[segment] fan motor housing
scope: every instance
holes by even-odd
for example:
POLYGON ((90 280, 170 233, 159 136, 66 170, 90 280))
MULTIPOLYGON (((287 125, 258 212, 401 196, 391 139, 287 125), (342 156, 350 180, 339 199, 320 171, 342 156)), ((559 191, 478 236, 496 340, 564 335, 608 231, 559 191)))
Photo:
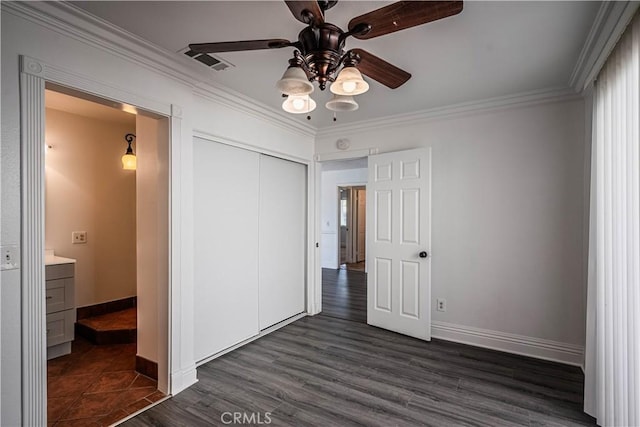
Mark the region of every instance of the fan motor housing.
POLYGON ((310 74, 316 78, 322 91, 325 88, 328 81, 330 81, 330 75, 335 69, 342 55, 345 42, 343 36, 344 32, 337 26, 329 23, 325 23, 316 27, 309 26, 300 32, 298 38, 301 47, 301 51, 310 74))

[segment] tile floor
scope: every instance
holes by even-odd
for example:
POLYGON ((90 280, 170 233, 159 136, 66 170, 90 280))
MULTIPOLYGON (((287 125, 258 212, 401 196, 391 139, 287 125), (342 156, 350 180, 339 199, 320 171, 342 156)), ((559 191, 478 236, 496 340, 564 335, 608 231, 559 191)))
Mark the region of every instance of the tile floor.
POLYGON ((137 316, 136 307, 97 316, 89 317, 78 321, 96 330, 106 330, 135 329, 137 324, 137 316))
POLYGON ((48 361, 48 425, 57 427, 70 426, 108 426, 164 397, 157 389, 157 382, 134 371, 135 366, 136 344, 94 345, 79 336, 73 343, 71 354, 48 361))

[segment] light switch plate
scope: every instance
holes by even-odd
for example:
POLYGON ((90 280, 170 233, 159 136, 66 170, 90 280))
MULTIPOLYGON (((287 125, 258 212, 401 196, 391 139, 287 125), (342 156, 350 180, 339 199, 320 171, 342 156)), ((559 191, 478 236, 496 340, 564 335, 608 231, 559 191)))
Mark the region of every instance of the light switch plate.
POLYGON ((18 245, 8 245, 4 246, 0 246, 1 259, 0 260, 0 270, 9 270, 18 269, 20 266, 20 253, 18 245))

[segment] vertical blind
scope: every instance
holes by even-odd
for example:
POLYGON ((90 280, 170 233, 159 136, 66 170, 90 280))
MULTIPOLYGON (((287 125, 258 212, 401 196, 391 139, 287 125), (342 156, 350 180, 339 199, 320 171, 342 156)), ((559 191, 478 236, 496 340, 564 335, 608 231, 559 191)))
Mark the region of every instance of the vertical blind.
POLYGON ((640 148, 640 17, 636 15, 599 74, 595 85, 591 180, 591 214, 590 218, 587 335, 585 366, 585 412, 597 418, 598 424, 605 426, 640 426, 640 148))

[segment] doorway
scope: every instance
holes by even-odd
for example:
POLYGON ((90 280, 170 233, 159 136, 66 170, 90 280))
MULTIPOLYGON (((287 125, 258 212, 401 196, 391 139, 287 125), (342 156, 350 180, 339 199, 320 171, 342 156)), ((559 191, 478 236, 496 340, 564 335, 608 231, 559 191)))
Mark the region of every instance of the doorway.
POLYGON ((320 179, 320 208, 322 220, 321 236, 322 256, 322 314, 328 316, 359 322, 366 323, 367 294, 366 283, 366 189, 368 176, 367 157, 363 158, 323 162, 320 179))
POLYGON ((113 102, 48 83, 45 92, 45 255, 47 359, 47 420, 50 425, 89 422, 111 424, 164 398, 168 392, 168 274, 169 196, 168 167, 169 150, 168 118, 137 109, 116 109, 113 102), (135 161, 126 163, 124 156, 130 148, 135 161))
POLYGON ((340 268, 343 269, 365 272, 366 261, 366 186, 345 186, 339 188, 339 203, 340 231, 338 236, 340 251, 340 268))

